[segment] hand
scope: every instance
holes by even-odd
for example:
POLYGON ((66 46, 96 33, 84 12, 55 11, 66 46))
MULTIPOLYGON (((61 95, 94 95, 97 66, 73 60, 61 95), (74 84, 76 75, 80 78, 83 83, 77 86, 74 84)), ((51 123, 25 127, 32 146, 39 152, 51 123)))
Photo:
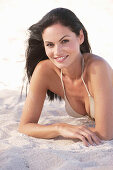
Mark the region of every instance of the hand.
POLYGON ((80 139, 83 143, 85 146, 89 146, 90 143, 92 145, 97 144, 97 145, 101 143, 101 140, 100 139, 95 133, 88 129, 89 128, 83 125, 81 126, 70 125, 70 124, 63 123, 59 125, 59 131, 60 135, 66 138, 76 139, 80 139))

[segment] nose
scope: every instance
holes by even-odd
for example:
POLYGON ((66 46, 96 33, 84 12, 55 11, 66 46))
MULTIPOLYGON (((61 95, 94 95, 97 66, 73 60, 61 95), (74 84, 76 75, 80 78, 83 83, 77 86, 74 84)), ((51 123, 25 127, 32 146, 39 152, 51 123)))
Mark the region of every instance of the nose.
POLYGON ((61 55, 61 53, 62 49, 60 45, 56 45, 54 51, 54 55, 57 56, 61 55))

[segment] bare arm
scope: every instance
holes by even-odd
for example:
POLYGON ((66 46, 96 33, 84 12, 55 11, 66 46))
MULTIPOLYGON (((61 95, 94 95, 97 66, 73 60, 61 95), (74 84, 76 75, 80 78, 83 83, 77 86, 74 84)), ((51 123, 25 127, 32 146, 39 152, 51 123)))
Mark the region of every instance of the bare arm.
POLYGON ((45 98, 47 89, 51 89, 49 86, 48 82, 51 82, 47 75, 49 70, 43 71, 46 69, 44 69, 46 65, 42 64, 39 64, 37 68, 36 68, 34 72, 30 83, 30 87, 28 95, 25 102, 21 119, 19 127, 19 132, 23 133, 27 135, 39 138, 45 138, 49 139, 50 138, 54 138, 58 136, 62 136, 66 138, 77 139, 75 138, 82 140, 85 146, 88 146, 88 142, 91 144, 95 143, 98 144, 100 143, 100 139, 94 134, 96 133, 91 132, 87 127, 83 126, 76 126, 64 123, 60 123, 49 125, 43 125, 37 124, 40 117, 40 116, 45 98))
POLYGON ((92 64, 91 78, 92 89, 94 94, 95 108, 95 128, 90 128, 90 130, 96 133, 100 138, 104 140, 108 140, 113 139, 113 92, 112 75, 112 70, 108 64, 103 61, 96 61, 96 63, 94 64, 92 64))
POLYGON ((30 87, 27 98, 26 99, 23 110, 19 127, 19 132, 23 133, 27 135, 39 138, 50 138, 57 137, 58 135, 57 127, 56 124, 52 125, 41 125, 37 124, 40 117, 40 116, 43 106, 46 95, 46 92, 49 87, 48 86, 49 79, 47 74, 48 74, 46 69, 44 69, 46 65, 45 63, 39 63, 37 68, 36 68, 34 72, 30 83, 30 87))

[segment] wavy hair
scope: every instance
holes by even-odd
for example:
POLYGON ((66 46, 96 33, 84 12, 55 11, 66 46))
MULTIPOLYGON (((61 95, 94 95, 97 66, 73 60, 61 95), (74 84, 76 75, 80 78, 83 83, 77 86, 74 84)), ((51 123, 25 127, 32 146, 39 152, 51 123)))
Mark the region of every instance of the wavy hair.
MULTIPOLYGON (((69 27, 71 31, 78 35, 80 34, 80 30, 82 29, 84 34, 84 41, 80 46, 80 50, 82 54, 85 53, 89 53, 91 52, 91 48, 88 41, 88 37, 86 29, 77 17, 71 10, 64 8, 55 8, 49 12, 37 23, 33 25, 28 29, 29 33, 28 46, 26 52, 26 63, 25 67, 26 73, 28 80, 29 83, 31 78, 31 77, 36 66, 40 61, 48 59, 48 58, 45 52, 42 36, 43 31, 48 27, 56 23, 59 23, 63 25, 64 26, 69 27)), ((48 89, 47 92, 48 99, 52 101, 56 98, 57 98, 61 99, 62 98, 48 89)))

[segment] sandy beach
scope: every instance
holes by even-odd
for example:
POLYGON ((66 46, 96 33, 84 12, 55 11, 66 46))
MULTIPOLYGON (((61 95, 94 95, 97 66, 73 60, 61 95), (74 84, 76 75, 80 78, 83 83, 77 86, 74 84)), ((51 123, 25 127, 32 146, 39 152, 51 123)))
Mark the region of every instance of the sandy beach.
MULTIPOLYGON (((18 127, 25 99, 25 87, 24 89, 22 98, 20 98, 20 93, 22 85, 24 73, 26 41, 28 36, 27 30, 30 26, 38 21, 45 13, 54 8, 59 7, 65 7, 71 9, 80 19, 87 29, 90 43, 92 48, 92 52, 104 58, 111 66, 113 69, 113 54, 112 50, 113 46, 113 1, 111 0, 74 0, 52 0, 48 1, 44 0, 0 0, 0 44, 1 48, 0 53, 0 170, 54 170, 113 170, 113 140, 109 141, 102 141, 102 145, 85 147, 81 141, 77 140, 70 140, 59 137, 58 138, 49 140, 45 139, 38 139, 21 134, 18 131, 18 127)), ((65 110, 63 101, 61 102, 58 101, 50 102, 46 99, 39 122, 41 124, 49 124, 57 122, 63 122, 75 125, 84 124, 88 126, 93 126, 94 122, 87 117, 77 118, 76 119, 68 115, 65 110)))

